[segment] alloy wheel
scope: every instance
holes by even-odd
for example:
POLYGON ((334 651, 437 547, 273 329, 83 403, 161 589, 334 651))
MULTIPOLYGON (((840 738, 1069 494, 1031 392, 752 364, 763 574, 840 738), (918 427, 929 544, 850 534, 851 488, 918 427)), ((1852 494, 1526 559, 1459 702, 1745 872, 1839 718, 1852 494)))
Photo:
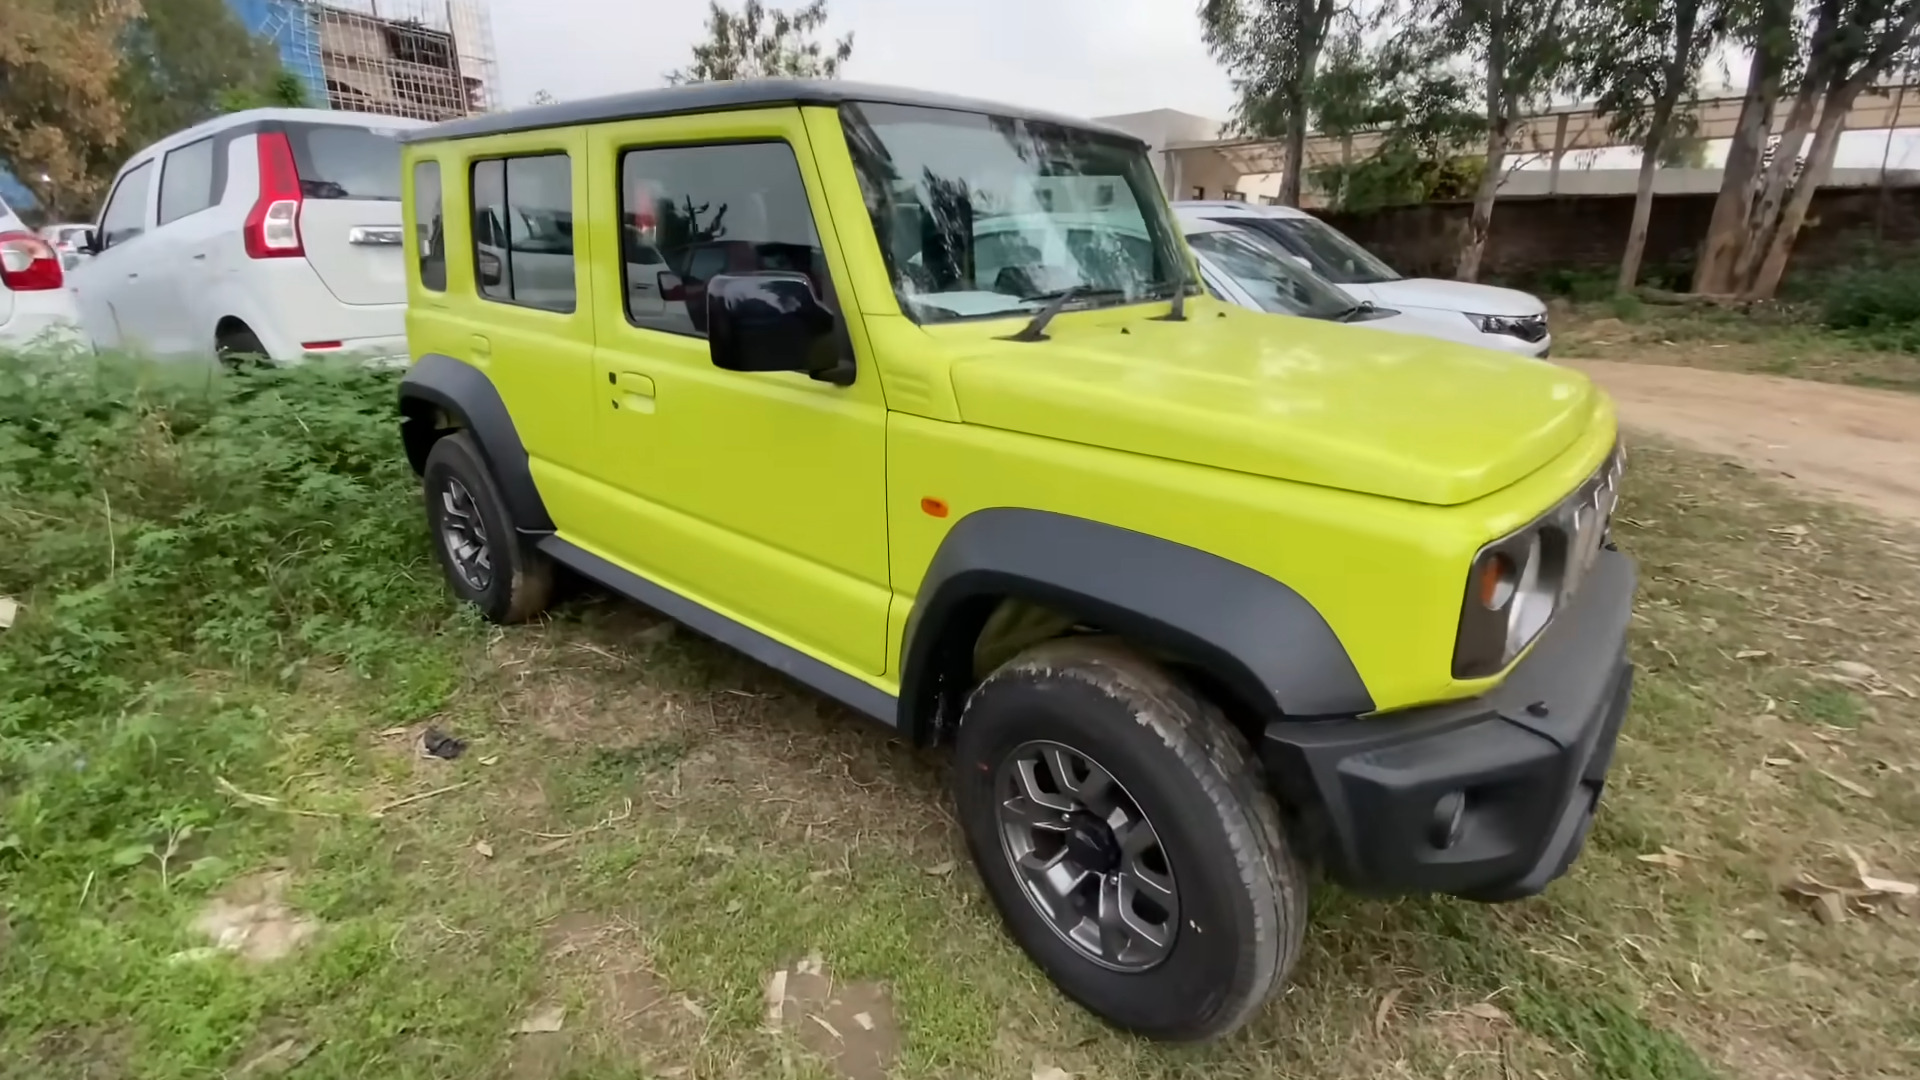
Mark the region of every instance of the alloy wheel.
POLYGON ((455 570, 466 584, 476 591, 484 592, 491 584, 493 572, 486 528, 469 490, 458 477, 448 476, 440 493, 443 513, 440 532, 441 540, 455 570))
POLYGON ((1156 966, 1170 954, 1179 926, 1179 896, 1170 860, 1154 827, 1124 787, 1090 756, 1053 741, 1033 741, 1017 747, 1001 764, 996 782, 997 813, 1004 853, 1026 896, 1056 934, 1087 959, 1114 971, 1139 972, 1156 966))

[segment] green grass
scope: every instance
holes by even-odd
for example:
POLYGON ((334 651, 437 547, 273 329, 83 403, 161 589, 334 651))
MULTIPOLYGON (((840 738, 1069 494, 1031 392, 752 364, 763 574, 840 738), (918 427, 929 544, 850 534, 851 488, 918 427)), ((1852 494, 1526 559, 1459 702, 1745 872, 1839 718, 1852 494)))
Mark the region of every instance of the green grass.
POLYGON ((1908 537, 1831 507, 1803 502, 1710 458, 1636 443, 1622 540, 1643 562, 1633 650, 1643 672, 1602 815, 1576 872, 1538 899, 1494 908, 1446 899, 1365 900, 1323 887, 1294 982, 1245 1032, 1212 1047, 1161 1047, 1116 1035, 1061 1000, 1000 933, 945 809, 943 754, 914 749, 747 661, 589 590, 537 626, 493 630, 453 609, 437 578, 390 409, 394 376, 325 366, 206 380, 75 358, 0 358, 0 592, 25 604, 0 657, 0 1076, 184 1078, 234 1074, 275 1047, 300 1060, 293 1076, 559 1078, 833 1076, 810 1020, 778 1035, 761 1030, 767 974, 818 953, 840 986, 876 987, 898 1016, 897 1077, 1027 1077, 1038 1062, 1101 1078, 1380 1076, 1665 1080, 1762 1075, 1888 1077, 1920 1072, 1920 1007, 1909 992, 1920 949, 1913 918, 1892 912, 1824 927, 1774 890, 1789 868, 1844 882, 1849 846, 1886 877, 1920 877, 1920 705, 1896 688, 1920 653, 1920 570, 1908 537), (289 874, 288 905, 322 929, 290 959, 268 964, 182 953, 205 944, 190 926, 209 898, 274 867, 289 874), (412 744, 426 725, 470 740, 458 761, 423 759, 412 744), (1857 689, 1822 677, 1838 659, 1871 664, 1888 682, 1857 689), (530 1008, 566 1005, 561 1033, 513 1036, 530 1008), (1678 869, 1639 860, 1666 846, 1685 854, 1678 869))
POLYGON ((1784 376, 1882 389, 1920 392, 1920 353, 1885 332, 1869 332, 1823 326, 1818 309, 1805 303, 1784 303, 1740 311, 1646 303, 1630 296, 1570 305, 1554 314, 1554 356, 1651 363, 1784 376))

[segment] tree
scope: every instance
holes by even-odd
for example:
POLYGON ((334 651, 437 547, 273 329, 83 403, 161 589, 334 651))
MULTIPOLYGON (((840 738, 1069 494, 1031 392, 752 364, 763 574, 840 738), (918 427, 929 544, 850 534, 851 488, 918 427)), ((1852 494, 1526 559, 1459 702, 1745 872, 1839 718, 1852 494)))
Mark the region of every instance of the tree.
POLYGON ((225 0, 143 0, 144 13, 128 27, 123 39, 123 64, 116 88, 128 111, 121 158, 160 138, 224 112, 285 102, 290 88, 298 89, 304 102, 304 86, 284 72, 273 43, 250 35, 225 0))
MULTIPOLYGON (((1649 227, 1655 174, 1673 151, 1684 150, 1694 128, 1690 105, 1699 70, 1721 33, 1723 24, 1708 0, 1613 0, 1584 9, 1577 17, 1586 22, 1577 37, 1589 44, 1577 61, 1582 89, 1594 97, 1598 111, 1609 118, 1609 129, 1615 136, 1635 142, 1641 153, 1633 214, 1615 285, 1620 292, 1629 292, 1637 283, 1649 227)), ((1693 139, 1695 155, 1705 148, 1693 139)))
POLYGON ((136 0, 5 0, 0 12, 0 163, 15 174, 54 219, 88 216, 105 183, 91 164, 123 135, 124 111, 113 90, 121 59, 115 44, 138 9, 136 0))
POLYGON ((670 84, 762 78, 835 78, 853 52, 853 34, 825 44, 813 38, 827 20, 826 0, 812 0, 793 13, 768 8, 759 0, 747 0, 737 14, 726 9, 718 0, 711 0, 705 41, 693 46, 693 61, 689 67, 665 75, 670 84))
POLYGON ((281 71, 263 87, 232 87, 216 94, 214 112, 222 114, 257 108, 302 108, 308 106, 306 85, 299 77, 289 72, 281 71))
POLYGON ((1284 140, 1284 154, 1279 202, 1289 206, 1299 206, 1305 162, 1304 150, 1317 69, 1337 17, 1348 12, 1333 0, 1203 0, 1199 11, 1204 39, 1214 57, 1229 70, 1237 95, 1235 124, 1244 134, 1284 140))
POLYGON ((1431 66, 1432 55, 1404 49, 1402 40, 1371 47, 1358 29, 1336 35, 1328 44, 1315 80, 1311 106, 1319 134, 1331 138, 1376 135, 1374 150, 1358 160, 1324 164, 1310 169, 1310 176, 1335 206, 1348 210, 1369 210, 1387 206, 1469 198, 1477 188, 1483 162, 1471 151, 1485 124, 1472 102, 1473 86, 1456 72, 1431 66))
POLYGON ((1848 112, 1861 94, 1870 90, 1878 79, 1911 59, 1920 25, 1920 0, 1813 0, 1809 10, 1795 10, 1791 0, 1762 0, 1744 35, 1752 51, 1748 88, 1694 282, 1695 291, 1763 298, 1776 292, 1814 193, 1829 174, 1848 112), (1780 92, 1791 86, 1793 97, 1776 152, 1764 166, 1767 138, 1780 92))
POLYGON ((1476 281, 1490 228, 1497 191, 1504 178, 1514 127, 1524 111, 1545 104, 1551 94, 1562 88, 1572 73, 1569 62, 1571 39, 1567 22, 1569 0, 1416 0, 1414 27, 1404 32, 1413 48, 1433 48, 1441 58, 1434 66, 1469 65, 1476 74, 1484 122, 1484 162, 1455 273, 1461 280, 1476 281))

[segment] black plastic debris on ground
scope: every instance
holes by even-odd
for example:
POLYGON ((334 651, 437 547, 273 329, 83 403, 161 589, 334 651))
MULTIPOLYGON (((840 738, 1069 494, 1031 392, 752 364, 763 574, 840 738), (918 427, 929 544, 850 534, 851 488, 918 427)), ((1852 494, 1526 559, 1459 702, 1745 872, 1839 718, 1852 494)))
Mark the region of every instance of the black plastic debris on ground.
POLYGON ((427 755, 446 760, 457 759, 465 750, 467 745, 465 741, 429 727, 423 734, 421 740, 422 749, 427 755))

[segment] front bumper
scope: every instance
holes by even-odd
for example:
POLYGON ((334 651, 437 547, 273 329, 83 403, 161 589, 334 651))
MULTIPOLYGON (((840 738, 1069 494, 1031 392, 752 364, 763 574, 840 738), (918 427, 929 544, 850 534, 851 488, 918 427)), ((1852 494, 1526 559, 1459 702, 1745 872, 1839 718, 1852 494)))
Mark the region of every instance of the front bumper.
POLYGON ((1633 677, 1625 643, 1636 576, 1633 561, 1617 551, 1603 549, 1576 597, 1497 688, 1476 699, 1350 719, 1272 722, 1265 730, 1261 752, 1277 795, 1296 813, 1301 832, 1336 881, 1361 891, 1378 893, 1441 892, 1488 901, 1535 895, 1567 870, 1584 845, 1626 711, 1633 677))

